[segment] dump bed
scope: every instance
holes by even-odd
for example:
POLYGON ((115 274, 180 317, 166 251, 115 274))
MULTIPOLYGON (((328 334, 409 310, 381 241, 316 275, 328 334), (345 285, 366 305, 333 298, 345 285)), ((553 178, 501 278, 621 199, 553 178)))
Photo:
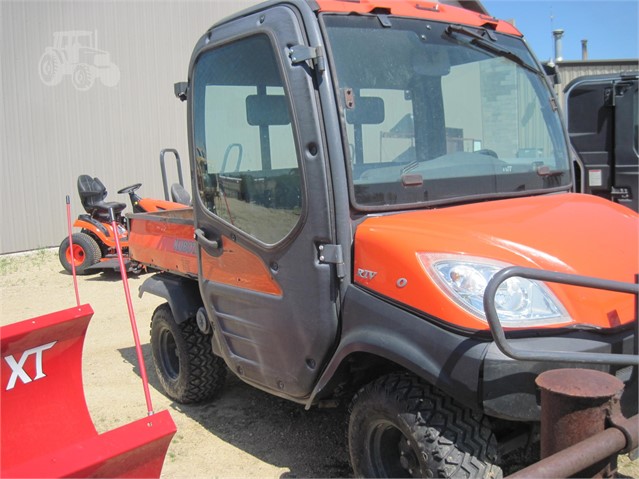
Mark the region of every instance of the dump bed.
POLYGON ((128 214, 129 228, 129 255, 131 259, 154 269, 171 272, 196 278, 198 274, 197 253, 197 247, 194 237, 194 224, 192 207, 176 210, 169 210, 151 213, 128 214))

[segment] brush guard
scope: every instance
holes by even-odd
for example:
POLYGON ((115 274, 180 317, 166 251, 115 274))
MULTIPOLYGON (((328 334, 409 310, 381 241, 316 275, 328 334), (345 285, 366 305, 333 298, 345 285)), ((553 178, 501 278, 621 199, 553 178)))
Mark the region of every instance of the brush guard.
MULTIPOLYGON (((639 363, 639 276, 634 284, 520 267, 510 267, 499 271, 489 282, 484 293, 484 308, 494 341, 502 353, 515 360, 579 364, 629 366, 637 367, 639 363), (528 350, 514 347, 509 343, 499 320, 495 305, 495 297, 501 284, 511 277, 517 277, 631 294, 635 297, 635 325, 634 354, 621 354, 528 350)), ((601 477, 611 477, 617 466, 617 454, 628 453, 636 460, 639 443, 639 415, 628 419, 621 414, 619 402, 624 386, 616 377, 600 371, 574 368, 549 370, 539 375, 536 382, 541 391, 541 460, 507 477, 510 478, 601 477)))
POLYGON ((575 275, 514 266, 503 269, 496 273, 487 285, 484 295, 484 309, 491 333, 496 344, 500 351, 510 358, 522 361, 542 361, 547 362, 597 364, 622 365, 639 365, 639 355, 637 355, 637 342, 639 338, 637 331, 639 312, 639 284, 629 283, 575 275), (519 277, 534 280, 558 283, 630 294, 635 295, 635 349, 633 354, 576 353, 578 352, 526 350, 513 347, 508 341, 499 319, 495 304, 495 297, 500 285, 511 277, 519 277))

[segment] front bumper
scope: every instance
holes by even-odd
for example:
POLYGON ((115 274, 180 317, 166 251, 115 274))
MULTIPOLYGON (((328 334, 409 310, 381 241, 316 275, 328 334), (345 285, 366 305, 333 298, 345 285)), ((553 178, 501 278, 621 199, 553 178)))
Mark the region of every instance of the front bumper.
MULTIPOLYGON (((613 366, 602 364, 586 364, 528 361, 513 360, 500 351, 495 343, 490 343, 483 362, 481 387, 483 409, 488 415, 510 420, 523 421, 539 421, 541 411, 538 390, 535 384, 536 377, 544 371, 561 368, 582 368, 595 369, 616 375, 626 386, 621 402, 623 414, 627 417, 637 414, 637 366, 613 366)), ((587 352, 625 354, 633 354, 635 350, 635 336, 632 329, 614 334, 606 335, 588 331, 573 331, 560 336, 517 339, 509 339, 510 345, 518 349, 540 351, 559 351, 579 353, 587 352)))

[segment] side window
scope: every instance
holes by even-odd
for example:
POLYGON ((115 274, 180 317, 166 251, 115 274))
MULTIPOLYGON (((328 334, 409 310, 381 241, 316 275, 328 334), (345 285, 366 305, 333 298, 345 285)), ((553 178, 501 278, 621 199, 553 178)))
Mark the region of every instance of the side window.
POLYGON ((274 244, 285 238, 299 221, 302 205, 300 170, 289 113, 289 103, 272 45, 267 35, 255 35, 204 53, 198 60, 194 72, 193 113, 197 167, 198 192, 204 204, 215 215, 265 244, 274 244))

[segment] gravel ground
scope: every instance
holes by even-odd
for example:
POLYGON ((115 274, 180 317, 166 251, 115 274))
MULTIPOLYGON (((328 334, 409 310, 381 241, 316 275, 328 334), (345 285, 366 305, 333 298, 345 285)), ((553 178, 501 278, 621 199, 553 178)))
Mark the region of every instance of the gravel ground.
MULTIPOLYGON (((248 386, 231 375, 221 397, 207 404, 187 406, 174 403, 163 395, 152 365, 149 341, 149 322, 153 311, 163 300, 150 295, 138 299, 137 291, 147 274, 129 279, 155 410, 169 409, 178 429, 168 452, 162 474, 162 478, 248 478, 351 477, 345 438, 345 409, 314 409, 306 412, 303 407, 274 397, 248 386)), ((90 413, 100 433, 146 416, 146 407, 119 273, 102 273, 78 278, 81 302, 90 304, 95 312, 87 333, 83 358, 83 370, 85 393, 90 413)), ((57 258, 57 250, 41 250, 27 254, 0 256, 1 325, 75 306, 72 277, 64 272, 57 258)), ((639 478, 639 461, 630 462, 627 457, 622 457, 621 473, 626 477, 639 478)))

